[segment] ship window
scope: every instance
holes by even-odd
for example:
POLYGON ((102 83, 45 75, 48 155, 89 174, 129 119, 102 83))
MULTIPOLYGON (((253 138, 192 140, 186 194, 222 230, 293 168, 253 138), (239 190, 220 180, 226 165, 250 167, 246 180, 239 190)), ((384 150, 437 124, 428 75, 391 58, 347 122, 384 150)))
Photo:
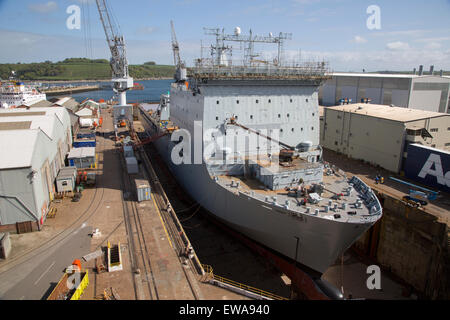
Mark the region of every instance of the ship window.
POLYGON ((315 115, 315 113, 312 113, 313 118, 315 115))
POLYGON ((270 100, 269 98, 268 103, 271 103, 271 99, 270 100))
POLYGON ((294 100, 290 99, 290 103, 294 102, 292 101, 294 100))
POLYGON ((219 120, 218 116, 216 116, 216 120, 219 120))
POLYGON ((250 115, 250 119, 253 119, 253 115, 250 115))
POLYGON ((239 104, 239 100, 236 100, 236 103, 239 104))
POLYGON ((280 132, 283 132, 283 129, 281 127, 280 132))
POLYGON ((281 114, 278 114, 278 118, 281 118, 281 114))
POLYGON ((309 102, 308 98, 306 98, 306 102, 309 102))
POLYGON ((438 132, 438 128, 432 128, 431 127, 430 132, 438 132))
POLYGON ((302 126, 301 131, 303 131, 303 127, 302 126))
POLYGON ((291 131, 294 132, 294 128, 291 128, 291 131))
POLYGON ((288 117, 291 115, 287 114, 287 118, 288 117))
POLYGON ((260 100, 256 99, 256 103, 259 103, 259 101, 260 100))
POLYGON ((216 104, 219 104, 219 100, 218 101, 217 99, 216 104))
POLYGON ((314 130, 314 127, 311 127, 311 130, 314 130))

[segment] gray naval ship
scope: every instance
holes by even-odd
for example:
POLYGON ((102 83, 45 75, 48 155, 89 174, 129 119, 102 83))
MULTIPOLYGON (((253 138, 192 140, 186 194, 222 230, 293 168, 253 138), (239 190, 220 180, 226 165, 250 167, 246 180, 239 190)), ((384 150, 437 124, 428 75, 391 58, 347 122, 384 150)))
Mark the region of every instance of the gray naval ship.
POLYGON ((319 144, 319 127, 318 88, 322 81, 327 78, 327 64, 323 62, 287 65, 283 60, 283 42, 290 34, 261 36, 243 35, 237 27, 234 34, 225 34, 223 29, 208 29, 206 33, 216 35, 215 45, 211 45, 211 57, 196 59, 194 67, 188 68, 179 60, 177 43, 173 46, 177 71, 169 93, 162 95, 160 103, 144 115, 151 121, 148 130, 153 137, 158 137, 154 144, 179 183, 190 196, 222 223, 280 255, 296 261, 303 268, 321 274, 370 227, 382 216, 382 207, 372 190, 357 177, 346 177, 345 173, 322 160, 322 150, 319 144), (278 45, 277 56, 271 61, 255 60, 254 44, 271 44, 278 45), (244 57, 241 61, 231 60, 233 47, 225 44, 232 41, 239 42, 244 49, 244 57))

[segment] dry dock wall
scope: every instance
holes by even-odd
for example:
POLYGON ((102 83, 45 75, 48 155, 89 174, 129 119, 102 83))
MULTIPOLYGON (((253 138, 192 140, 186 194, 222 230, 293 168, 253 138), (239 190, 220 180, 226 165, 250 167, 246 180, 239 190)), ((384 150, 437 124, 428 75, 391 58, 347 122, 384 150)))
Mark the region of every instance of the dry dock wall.
POLYGON ((389 272, 417 292, 420 297, 427 299, 450 299, 450 275, 449 246, 449 229, 447 225, 441 222, 434 216, 421 209, 411 207, 406 205, 402 202, 385 194, 380 193, 374 190, 382 203, 384 210, 382 219, 355 243, 354 248, 360 253, 370 258, 384 270, 389 272))

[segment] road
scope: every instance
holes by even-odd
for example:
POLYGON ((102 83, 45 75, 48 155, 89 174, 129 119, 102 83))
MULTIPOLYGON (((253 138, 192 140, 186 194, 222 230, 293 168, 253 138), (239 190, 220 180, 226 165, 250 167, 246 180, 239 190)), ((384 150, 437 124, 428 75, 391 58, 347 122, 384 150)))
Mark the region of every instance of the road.
POLYGON ((49 245, 43 253, 35 255, 4 272, 0 274, 0 300, 36 300, 45 299, 57 283, 62 276, 66 267, 71 264, 74 259, 79 259, 90 252, 91 239, 92 227, 82 224, 78 229, 74 229, 71 233, 52 245, 49 245))

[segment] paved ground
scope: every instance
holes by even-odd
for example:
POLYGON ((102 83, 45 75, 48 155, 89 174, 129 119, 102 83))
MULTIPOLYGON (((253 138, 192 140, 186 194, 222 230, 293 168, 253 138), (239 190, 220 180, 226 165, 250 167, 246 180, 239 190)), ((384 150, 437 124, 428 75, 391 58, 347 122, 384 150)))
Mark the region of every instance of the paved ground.
MULTIPOLYGON (((121 298, 126 300, 143 299, 193 299, 192 291, 189 286, 178 258, 170 245, 153 201, 147 201, 138 206, 138 212, 143 222, 143 237, 147 245, 150 256, 152 274, 143 274, 137 275, 131 267, 129 237, 124 219, 123 193, 121 180, 122 168, 120 162, 121 155, 114 147, 114 142, 107 136, 98 135, 97 139, 98 169, 96 188, 83 190, 81 200, 75 203, 69 198, 56 201, 51 205, 58 209, 56 217, 46 221, 41 231, 25 234, 11 234, 12 248, 11 254, 7 260, 0 260, 0 299, 45 299, 50 293, 63 274, 64 269, 75 259, 81 259, 83 268, 88 269, 90 284, 81 298, 87 300, 99 298, 104 289, 114 288, 121 298), (121 243, 123 270, 116 272, 97 274, 94 265, 94 260, 84 263, 83 256, 100 248, 105 249, 108 240, 113 244, 121 243), (158 292, 158 297, 143 293, 142 288, 148 287, 153 280, 154 290, 158 292), (101 237, 91 238, 92 229, 100 229, 101 237)), ((193 284, 201 299, 247 299, 242 296, 221 288, 199 282, 193 284)), ((100 132, 113 132, 112 120, 108 114, 104 114, 104 124, 100 132)), ((137 266, 144 270, 142 255, 137 266)), ((132 232, 132 236, 136 237, 136 228, 132 232)))

